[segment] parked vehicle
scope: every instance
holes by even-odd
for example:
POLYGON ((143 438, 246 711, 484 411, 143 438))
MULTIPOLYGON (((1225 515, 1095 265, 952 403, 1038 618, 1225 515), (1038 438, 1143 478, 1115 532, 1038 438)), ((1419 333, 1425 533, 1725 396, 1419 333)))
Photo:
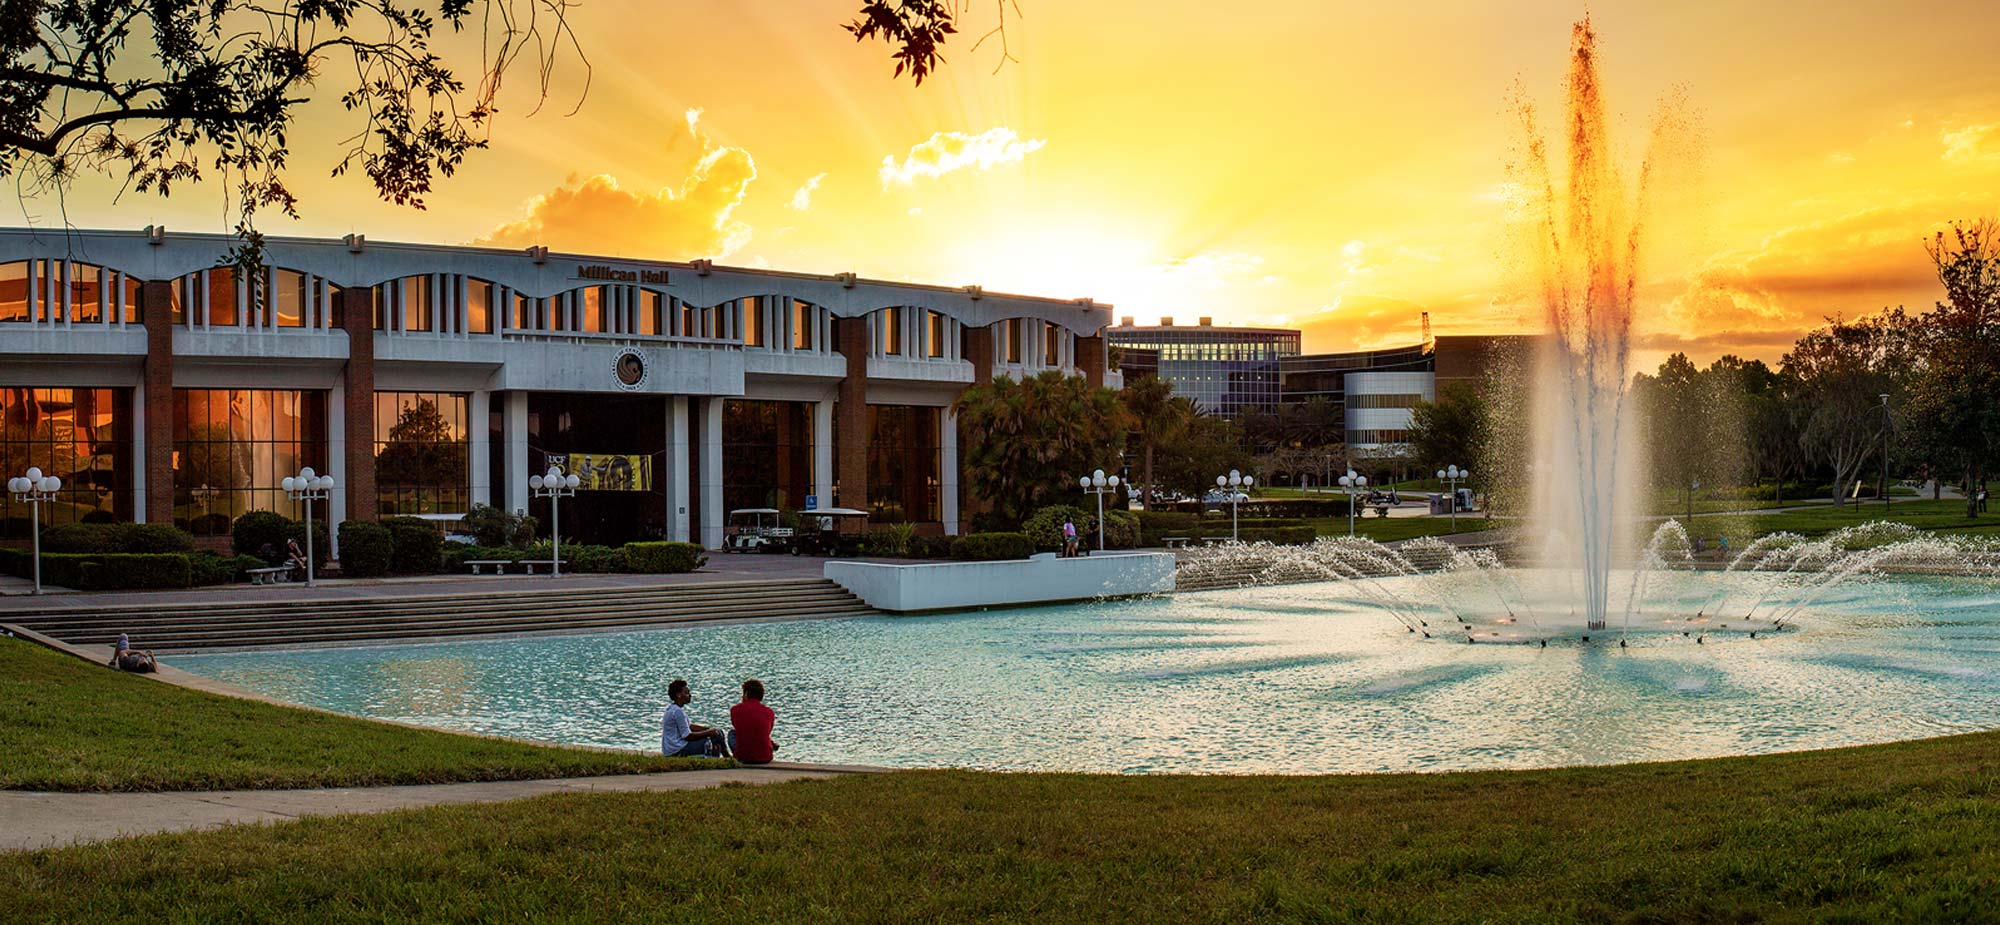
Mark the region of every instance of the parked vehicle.
POLYGON ((742 553, 795 551, 796 530, 783 525, 781 511, 769 508, 736 509, 730 512, 723 548, 725 552, 742 553))
POLYGON ((807 554, 818 556, 859 556, 861 541, 866 531, 868 515, 866 511, 844 508, 826 508, 803 511, 799 513, 799 525, 789 552, 795 555, 807 554))

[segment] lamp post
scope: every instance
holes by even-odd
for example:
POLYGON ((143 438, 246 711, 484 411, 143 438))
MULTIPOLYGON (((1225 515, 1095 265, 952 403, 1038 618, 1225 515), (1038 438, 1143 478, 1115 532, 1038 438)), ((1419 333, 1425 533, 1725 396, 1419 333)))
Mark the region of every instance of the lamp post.
POLYGON ((1118 476, 1106 474, 1102 468, 1094 470, 1091 475, 1079 477, 1079 484, 1086 494, 1095 495, 1097 503, 1098 551, 1105 551, 1104 515, 1104 495, 1117 492, 1120 480, 1118 476))
POLYGON ((30 504, 32 514, 33 558, 33 594, 42 594, 39 537, 39 504, 53 501, 62 484, 61 478, 53 475, 46 475, 37 467, 30 467, 24 476, 9 479, 8 488, 15 501, 30 504))
POLYGON ((529 482, 532 494, 536 497, 547 497, 551 504, 551 530, 552 542, 551 577, 560 577, 560 545, 559 498, 573 495, 580 484, 580 477, 574 474, 565 475, 560 466, 550 466, 545 474, 531 476, 529 482))
POLYGON ((1216 484, 1227 491, 1232 510, 1232 542, 1238 542, 1237 507, 1241 489, 1254 486, 1254 478, 1242 475, 1239 470, 1233 469, 1225 476, 1220 474, 1216 478, 1216 484))
POLYGON ((1451 527, 1452 532, 1456 533, 1456 512, 1458 501, 1456 492, 1458 482, 1462 480, 1469 480, 1470 472, 1450 464, 1447 468, 1436 471, 1436 478, 1446 483, 1448 489, 1449 507, 1451 527))
POLYGON ((1366 488, 1368 482, 1367 478, 1350 469, 1337 481, 1345 489, 1348 497, 1350 512, 1350 538, 1355 537, 1356 527, 1356 516, 1355 493, 1366 488))
POLYGON ((1889 506, 1889 497, 1887 493, 1887 479, 1889 466, 1890 438, 1891 419, 1889 401, 1890 397, 1889 393, 1879 393, 1883 416, 1883 447, 1882 470, 1879 493, 1884 504, 1885 516, 1889 506))
POLYGON ((318 475, 310 466, 301 469, 297 475, 281 479, 281 487, 293 501, 304 502, 305 518, 307 587, 316 587, 316 558, 312 525, 312 502, 327 499, 336 482, 331 475, 318 475))

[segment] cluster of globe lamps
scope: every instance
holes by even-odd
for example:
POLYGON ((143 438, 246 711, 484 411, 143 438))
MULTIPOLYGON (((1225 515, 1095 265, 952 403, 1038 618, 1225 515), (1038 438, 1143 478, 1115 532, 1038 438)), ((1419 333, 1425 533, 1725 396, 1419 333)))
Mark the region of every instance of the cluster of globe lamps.
POLYGON ((551 577, 560 577, 560 543, 559 498, 566 496, 573 496, 581 483, 580 477, 574 473, 565 475, 561 467, 552 464, 545 474, 530 476, 529 485, 534 496, 548 498, 550 502, 550 518, 552 546, 551 563, 551 577))
POLYGON ((316 586, 316 558, 312 525, 312 501, 327 499, 335 485, 333 476, 319 474, 311 466, 302 467, 297 475, 282 479, 280 485, 291 499, 303 503, 306 541, 306 582, 308 587, 316 586))
POLYGON ((1227 490, 1232 511, 1232 542, 1238 541, 1237 516, 1238 489, 1254 487, 1254 477, 1242 475, 1239 470, 1233 469, 1226 476, 1218 475, 1215 480, 1218 487, 1227 490))
POLYGON ((62 484, 62 479, 53 475, 46 475, 37 467, 30 467, 24 476, 12 477, 8 482, 8 489, 16 502, 30 504, 33 520, 32 530, 33 540, 33 594, 41 594, 41 580, 39 540, 39 504, 53 501, 62 484))
POLYGON ((1091 475, 1079 477, 1079 485, 1085 493, 1095 495, 1097 503, 1098 550, 1102 552, 1105 548, 1104 515, 1103 508, 1105 494, 1115 493, 1120 483, 1119 476, 1109 475, 1101 468, 1095 470, 1091 475))

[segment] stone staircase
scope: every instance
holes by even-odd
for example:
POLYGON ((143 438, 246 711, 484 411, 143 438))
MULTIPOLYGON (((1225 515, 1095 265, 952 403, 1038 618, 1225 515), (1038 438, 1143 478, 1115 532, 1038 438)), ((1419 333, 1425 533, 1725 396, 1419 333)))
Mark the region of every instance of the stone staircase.
POLYGON ((81 607, 4 614, 0 619, 78 646, 111 645, 120 633, 128 634, 134 647, 159 652, 269 647, 340 645, 492 635, 598 632, 722 620, 768 620, 872 615, 878 613, 839 585, 821 578, 652 587, 582 588, 471 594, 189 604, 155 607, 142 612, 129 607, 81 607))

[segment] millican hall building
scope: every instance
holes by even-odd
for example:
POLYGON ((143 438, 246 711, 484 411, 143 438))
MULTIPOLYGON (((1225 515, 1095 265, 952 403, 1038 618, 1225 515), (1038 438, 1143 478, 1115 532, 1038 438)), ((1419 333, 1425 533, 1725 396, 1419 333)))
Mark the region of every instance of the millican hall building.
MULTIPOLYGON (((199 535, 224 536, 237 516, 262 509, 298 516, 279 483, 305 465, 335 476, 338 488, 315 516, 335 522, 400 514, 461 514, 477 503, 548 516, 546 502, 531 502, 528 477, 559 461, 585 486, 561 505, 562 535, 601 544, 660 537, 719 545, 730 508, 861 507, 879 521, 959 532, 958 427, 949 405, 970 384, 1055 370, 1116 387, 1102 336, 1112 310, 1087 300, 1048 299, 831 276, 513 250, 288 238, 266 239, 260 280, 221 265, 235 237, 141 232, 0 230, 0 471, 12 477, 35 465, 64 479, 60 499, 44 508, 45 523, 112 520, 175 523, 199 535)), ((0 499, 0 538, 26 538, 28 510, 0 499)))

